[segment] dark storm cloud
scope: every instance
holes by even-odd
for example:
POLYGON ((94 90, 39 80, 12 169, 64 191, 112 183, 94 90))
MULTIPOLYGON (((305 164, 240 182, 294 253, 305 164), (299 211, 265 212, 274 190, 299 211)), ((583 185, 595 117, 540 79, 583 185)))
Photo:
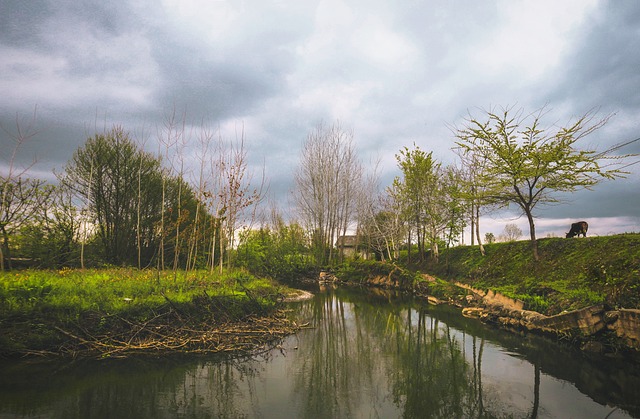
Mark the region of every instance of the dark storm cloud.
MULTIPOLYGON (((549 96, 551 104, 570 104, 569 108, 582 113, 593 108, 600 110, 600 117, 611 113, 611 118, 605 127, 581 141, 583 146, 603 151, 611 147, 640 137, 640 126, 637 121, 640 110, 640 70, 640 3, 636 1, 614 2, 601 2, 582 25, 581 36, 563 61, 563 75, 553 87, 549 96)), ((582 191, 567 196, 564 204, 546 209, 543 214, 550 217, 605 217, 611 214, 617 214, 621 216, 638 217, 637 209, 640 205, 640 178, 637 174, 640 165, 636 164, 626 168, 632 172, 627 178, 614 181, 604 181, 592 191, 582 191)), ((618 150, 615 154, 640 153, 640 140, 618 150)), ((631 157, 626 163, 638 162, 639 157, 631 157)))
POLYGON ((275 54, 269 55, 269 51, 248 51, 238 56, 231 56, 225 51, 216 51, 216 46, 210 47, 202 41, 196 40, 188 43, 177 43, 173 41, 160 42, 157 37, 153 43, 153 55, 159 67, 159 74, 161 79, 160 90, 157 98, 160 105, 166 107, 175 104, 179 107, 185 107, 194 113, 211 117, 222 118, 238 114, 248 114, 256 103, 269 97, 282 89, 286 65, 291 59, 280 53, 278 58, 275 54))
POLYGON ((613 111, 637 111, 640 106, 640 96, 637 91, 640 84, 640 2, 632 0, 625 0, 616 2, 601 2, 597 10, 593 12, 583 26, 583 35, 564 62, 564 76, 557 87, 556 100, 568 100, 579 106, 600 106, 613 111))
POLYGON ((44 0, 25 1, 19 0, 3 0, 0 4, 0 42, 14 47, 30 46, 41 41, 41 34, 39 30, 47 19, 51 11, 48 1, 44 0))
POLYGON ((0 6, 0 41, 4 44, 17 47, 36 48, 45 48, 55 43, 56 31, 83 24, 97 32, 104 32, 116 35, 132 25, 131 12, 126 3, 119 3, 117 8, 108 2, 96 1, 36 0, 31 1, 11 0, 4 0, 0 6))
MULTIPOLYGON (((510 104, 531 111, 546 103, 553 111, 552 122, 561 122, 601 105, 603 114, 617 112, 608 125, 585 141, 602 151, 615 143, 638 137, 640 45, 637 23, 640 19, 636 2, 565 1, 449 1, 441 0, 397 2, 374 0, 256 1, 143 0, 118 2, 26 1, 6 0, 0 3, 0 124, 13 128, 16 115, 29 116, 37 104, 39 133, 23 149, 19 158, 28 163, 37 154, 39 174, 53 167, 61 169, 74 152, 90 135, 119 123, 136 136, 149 136, 147 148, 155 152, 157 134, 170 112, 184 113, 189 127, 198 127, 202 121, 228 141, 244 130, 250 164, 257 176, 265 166, 272 196, 285 205, 303 141, 319 122, 330 124, 338 120, 347 128, 353 128, 355 145, 365 164, 381 159, 380 174, 387 184, 398 173, 394 156, 401 148, 415 143, 446 163, 453 162, 451 125, 459 124, 468 111, 510 104)), ((638 178, 604 184, 593 191, 573 195, 567 204, 550 208, 547 214, 568 217, 577 206, 593 214, 631 214, 632 206, 612 204, 625 198, 638 178)), ((624 200, 637 206, 638 193, 624 200)), ((0 145, 5 148, 9 141, 0 135, 0 145)))

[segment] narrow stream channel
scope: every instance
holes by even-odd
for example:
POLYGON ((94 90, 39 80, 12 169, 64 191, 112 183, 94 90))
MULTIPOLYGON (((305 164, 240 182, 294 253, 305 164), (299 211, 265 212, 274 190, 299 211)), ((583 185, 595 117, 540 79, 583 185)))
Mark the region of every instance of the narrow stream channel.
POLYGON ((311 300, 290 304, 291 314, 310 327, 286 339, 278 349, 250 359, 228 360, 215 357, 190 359, 170 357, 156 360, 145 359, 71 362, 0 362, 0 418, 219 418, 397 418, 619 418, 640 417, 640 367, 615 360, 586 358, 583 354, 538 338, 520 336, 486 327, 477 321, 463 318, 457 310, 447 307, 432 307, 406 296, 346 289, 322 290, 311 300))

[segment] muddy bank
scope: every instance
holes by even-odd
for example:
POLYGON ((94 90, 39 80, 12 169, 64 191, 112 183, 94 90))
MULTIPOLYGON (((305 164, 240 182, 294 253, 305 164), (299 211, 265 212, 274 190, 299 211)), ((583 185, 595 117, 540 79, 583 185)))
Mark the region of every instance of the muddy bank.
MULTIPOLYGON (((592 353, 630 356, 640 362, 640 310, 632 309, 611 309, 603 305, 598 305, 550 316, 524 309, 524 303, 510 298, 490 290, 486 291, 473 288, 465 284, 449 282, 447 287, 438 286, 438 297, 432 295, 437 279, 422 273, 423 280, 411 285, 390 275, 373 275, 359 281, 357 285, 406 290, 432 304, 447 303, 461 308, 465 317, 476 318, 484 322, 506 329, 521 333, 535 333, 580 347, 583 351, 592 353)), ((319 279, 320 283, 350 283, 328 273, 321 273, 319 279)))
POLYGON ((462 284, 455 284, 462 290, 467 291, 464 299, 466 303, 461 312, 466 317, 477 318, 484 322, 495 324, 501 327, 518 331, 532 332, 569 341, 580 346, 585 351, 604 354, 622 352, 629 352, 640 356, 640 310, 632 309, 624 309, 610 310, 604 305, 596 305, 577 310, 549 316, 525 309, 522 302, 491 291, 484 292, 462 284))

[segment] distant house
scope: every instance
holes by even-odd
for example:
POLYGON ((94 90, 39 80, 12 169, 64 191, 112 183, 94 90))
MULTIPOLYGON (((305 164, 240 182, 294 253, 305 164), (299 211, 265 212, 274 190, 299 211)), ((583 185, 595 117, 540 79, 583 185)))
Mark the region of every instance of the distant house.
POLYGON ((358 247, 358 237, 355 235, 345 235, 337 238, 336 242, 336 246, 339 252, 344 255, 345 258, 351 259, 358 258, 367 259, 367 253, 362 251, 358 247))

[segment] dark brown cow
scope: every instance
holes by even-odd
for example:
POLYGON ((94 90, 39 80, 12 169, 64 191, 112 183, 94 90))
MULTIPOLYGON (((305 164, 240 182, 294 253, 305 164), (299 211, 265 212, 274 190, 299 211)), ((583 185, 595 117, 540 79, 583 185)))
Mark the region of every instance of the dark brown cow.
POLYGON ((584 221, 581 221, 576 223, 572 223, 570 231, 566 234, 566 238, 571 238, 576 236, 580 236, 582 233, 583 237, 585 237, 588 229, 588 223, 584 221))

